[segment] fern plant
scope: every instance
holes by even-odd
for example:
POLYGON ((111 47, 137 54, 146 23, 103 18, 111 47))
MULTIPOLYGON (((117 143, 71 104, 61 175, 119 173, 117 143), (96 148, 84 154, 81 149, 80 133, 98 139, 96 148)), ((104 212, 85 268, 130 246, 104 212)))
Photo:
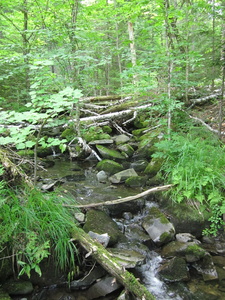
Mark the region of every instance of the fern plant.
MULTIPOLYGON (((161 173, 167 182, 175 184, 175 186, 170 193, 173 200, 178 203, 185 201, 192 202, 202 213, 207 209, 213 213, 215 212, 214 208, 216 204, 219 209, 219 217, 225 212, 225 196, 223 190, 225 183, 225 176, 224 172, 225 158, 224 148, 216 138, 208 132, 208 137, 194 134, 195 133, 191 131, 185 135, 179 134, 173 134, 169 140, 164 140, 156 144, 158 150, 152 157, 162 158, 164 162, 161 169, 161 173)), ((217 220, 218 218, 218 209, 217 211, 217 220)))

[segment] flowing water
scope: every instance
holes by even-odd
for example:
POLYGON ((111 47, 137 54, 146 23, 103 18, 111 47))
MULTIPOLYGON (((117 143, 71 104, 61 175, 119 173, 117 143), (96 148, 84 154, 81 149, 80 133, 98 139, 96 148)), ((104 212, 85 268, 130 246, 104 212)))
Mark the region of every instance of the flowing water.
MULTIPOLYGON (((94 201, 97 202, 112 200, 129 196, 139 193, 141 189, 134 189, 125 187, 124 185, 112 186, 108 183, 99 183, 96 176, 96 172, 93 167, 94 166, 92 162, 84 162, 80 163, 55 159, 55 165, 46 172, 43 171, 39 172, 39 176, 47 183, 53 180, 63 180, 64 182, 61 188, 64 192, 69 193, 74 197, 75 201, 84 204, 90 203, 94 201)), ((139 276, 145 285, 155 296, 157 300, 167 300, 171 299, 178 300, 188 300, 225 299, 225 297, 209 298, 200 293, 200 296, 195 296, 190 290, 190 284, 180 283, 169 285, 160 280, 157 274, 157 270, 162 262, 162 258, 157 250, 150 249, 147 255, 145 264, 136 268, 135 275, 139 276)), ((135 222, 140 224, 141 220, 145 213, 145 210, 137 212, 137 215, 132 217, 128 222, 135 222)), ((59 292, 55 286, 52 286, 52 291, 48 289, 48 296, 45 300, 52 300, 57 298, 53 294, 59 292)), ((148 202, 144 204, 148 206, 156 205, 154 202, 148 202)), ((79 300, 79 292, 76 294, 75 298, 79 300)), ((115 299, 111 297, 104 297, 104 299, 115 299)), ((195 287, 195 282, 191 284, 195 287)), ((74 299, 69 297, 64 299, 74 299)))

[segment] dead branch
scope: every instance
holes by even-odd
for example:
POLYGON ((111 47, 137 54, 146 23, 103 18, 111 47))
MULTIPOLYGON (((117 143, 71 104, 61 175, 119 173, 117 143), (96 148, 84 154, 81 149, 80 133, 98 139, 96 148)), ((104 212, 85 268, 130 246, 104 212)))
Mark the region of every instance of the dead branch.
POLYGON ((173 186, 173 184, 169 184, 169 185, 160 186, 149 189, 143 192, 133 196, 129 196, 124 198, 113 200, 108 201, 104 202, 92 203, 84 205, 73 205, 65 204, 62 206, 68 207, 83 208, 87 208, 101 206, 106 206, 111 205, 118 204, 130 201, 135 200, 139 198, 143 197, 151 193, 153 193, 165 191, 169 189, 173 186))

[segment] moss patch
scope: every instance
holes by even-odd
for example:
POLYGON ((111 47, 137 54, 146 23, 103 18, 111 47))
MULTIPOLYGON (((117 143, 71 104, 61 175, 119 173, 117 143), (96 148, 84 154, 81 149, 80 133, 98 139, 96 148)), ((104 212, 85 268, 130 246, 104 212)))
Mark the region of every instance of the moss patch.
POLYGON ((108 160, 106 159, 104 160, 103 160, 99 162, 98 163, 96 167, 98 171, 102 170, 110 174, 111 175, 112 175, 123 170, 123 166, 120 164, 112 160, 108 160))

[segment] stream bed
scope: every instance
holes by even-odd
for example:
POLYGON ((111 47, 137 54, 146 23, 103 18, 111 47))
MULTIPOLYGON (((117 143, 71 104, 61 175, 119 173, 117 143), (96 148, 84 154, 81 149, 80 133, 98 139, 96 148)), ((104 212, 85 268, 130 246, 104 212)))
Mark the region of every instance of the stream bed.
MULTIPOLYGON (((116 185, 112 185, 108 182, 104 183, 100 183, 96 177, 97 172, 94 167, 95 163, 91 161, 81 162, 76 162, 60 158, 53 158, 55 164, 51 167, 47 168, 47 171, 38 171, 39 181, 39 185, 47 185, 57 181, 60 181, 60 191, 70 195, 74 198, 74 203, 88 204, 94 202, 102 202, 121 198, 137 194, 141 192, 141 188, 130 188, 126 187, 122 184, 116 185)), ((157 274, 157 271, 163 260, 160 254, 160 249, 150 244, 145 263, 133 270, 132 271, 158 300, 167 300, 171 299, 178 300, 182 299, 187 300, 199 300, 216 299, 220 300, 225 299, 225 292, 218 290, 217 283, 211 282, 204 282, 199 274, 193 273, 193 277, 189 282, 166 283, 161 280, 157 274)), ((85 293, 85 291, 71 291, 65 282, 66 278, 65 274, 62 274, 62 282, 48 284, 40 289, 30 297, 15 297, 13 300, 90 300, 85 293)), ((154 195, 141 201, 140 210, 128 212, 129 218, 123 219, 123 215, 116 215, 116 209, 110 210, 111 217, 115 220, 126 234, 126 226, 132 224, 136 224, 140 225, 142 219, 146 212, 146 207, 158 204, 154 202, 154 195)), ((118 299, 121 289, 113 294, 108 295, 97 299, 114 300, 118 299)))

